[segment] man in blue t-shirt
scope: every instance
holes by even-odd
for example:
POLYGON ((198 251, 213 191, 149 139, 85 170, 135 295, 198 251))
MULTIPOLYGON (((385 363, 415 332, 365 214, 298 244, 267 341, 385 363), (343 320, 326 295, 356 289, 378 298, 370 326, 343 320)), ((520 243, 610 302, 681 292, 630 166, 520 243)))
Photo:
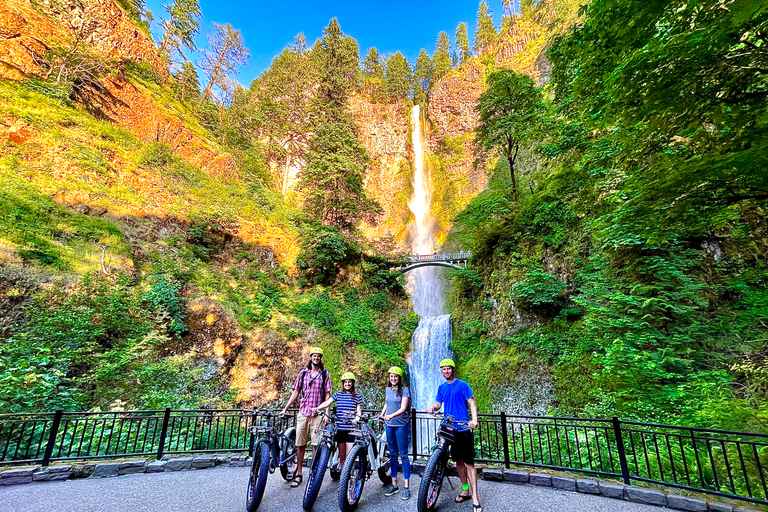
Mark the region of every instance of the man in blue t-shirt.
POLYGON ((457 504, 472 498, 473 506, 473 512, 483 512, 478 499, 477 474, 474 463, 475 459, 474 440, 472 430, 478 427, 478 413, 472 390, 466 382, 455 378, 455 362, 451 359, 443 359, 440 363, 440 370, 446 382, 439 386, 435 403, 426 408, 428 413, 433 413, 439 410, 444 405, 444 416, 453 416, 455 420, 468 422, 469 428, 462 426, 458 426, 454 441, 450 446, 451 457, 456 464, 458 474, 462 484, 462 492, 453 499, 457 504))

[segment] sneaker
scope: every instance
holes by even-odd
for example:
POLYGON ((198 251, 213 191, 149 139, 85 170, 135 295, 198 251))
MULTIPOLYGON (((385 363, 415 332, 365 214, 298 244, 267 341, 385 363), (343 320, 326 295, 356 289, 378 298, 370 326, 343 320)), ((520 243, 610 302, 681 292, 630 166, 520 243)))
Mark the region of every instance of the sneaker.
POLYGON ((404 500, 406 500, 410 498, 411 496, 410 488, 405 488, 401 497, 404 500))
POLYGON ((389 489, 385 492, 385 496, 391 496, 399 492, 399 488, 392 485, 390 485, 389 489))

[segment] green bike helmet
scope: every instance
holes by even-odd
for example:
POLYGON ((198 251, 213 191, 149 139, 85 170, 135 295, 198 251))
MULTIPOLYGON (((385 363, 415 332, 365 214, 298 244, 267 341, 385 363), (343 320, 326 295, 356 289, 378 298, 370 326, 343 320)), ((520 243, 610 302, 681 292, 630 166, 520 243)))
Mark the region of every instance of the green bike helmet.
POLYGON ((322 356, 323 356, 323 349, 320 347, 316 347, 318 346, 314 347, 310 350, 310 356, 314 354, 318 354, 322 356))
POLYGON ((456 366, 453 360, 449 358, 442 359, 439 365, 440 368, 447 366, 452 367, 455 369, 456 366))
POLYGON ((403 375, 403 371, 400 367, 396 366, 393 366, 389 368, 388 373, 391 374, 395 374, 401 377, 402 379, 403 375))
POLYGON ((341 381, 349 380, 356 381, 356 377, 355 377, 354 373, 350 372, 345 372, 341 377, 341 381))

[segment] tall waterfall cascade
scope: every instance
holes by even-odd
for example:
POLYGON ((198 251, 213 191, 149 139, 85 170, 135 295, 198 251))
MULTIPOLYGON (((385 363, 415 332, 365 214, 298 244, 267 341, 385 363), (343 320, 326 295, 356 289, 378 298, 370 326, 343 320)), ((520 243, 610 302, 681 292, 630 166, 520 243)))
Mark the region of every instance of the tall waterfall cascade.
MULTIPOLYGON (((439 385, 444 381, 439 369, 439 362, 444 358, 453 356, 449 347, 451 340, 450 315, 445 314, 445 285, 440 267, 428 266, 408 272, 408 285, 415 311, 420 317, 419 324, 413 335, 409 368, 410 386, 413 396, 413 406, 422 411, 433 402, 439 385)), ((434 220, 430 212, 432 193, 430 185, 429 167, 424 162, 421 137, 421 114, 419 105, 415 105, 411 112, 412 142, 414 162, 413 192, 407 203, 413 215, 413 221, 409 226, 410 245, 413 254, 431 254, 435 251, 434 220)), ((424 432, 420 438, 426 442, 431 440, 424 432)))

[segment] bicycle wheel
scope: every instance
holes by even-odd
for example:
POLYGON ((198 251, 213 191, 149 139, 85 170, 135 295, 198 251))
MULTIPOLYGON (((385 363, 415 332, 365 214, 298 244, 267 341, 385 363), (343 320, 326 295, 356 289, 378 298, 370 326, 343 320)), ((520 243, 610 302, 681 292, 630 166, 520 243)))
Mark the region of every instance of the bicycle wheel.
POLYGON ((392 482, 390 459, 389 449, 385 442, 380 444, 384 446, 381 449, 381 456, 379 460, 378 476, 383 484, 388 485, 392 482))
POLYGON ((447 459, 442 448, 436 448, 432 453, 428 461, 419 485, 417 508, 418 512, 430 512, 434 510, 439 496, 445 473, 447 463, 447 459))
POLYGON ((321 442, 317 450, 319 453, 314 454, 312 467, 306 484, 303 502, 303 510, 310 511, 317 498, 325 473, 330 455, 330 445, 326 442, 321 442))
MULTIPOLYGON (((284 434, 288 439, 288 441, 282 440, 282 447, 280 455, 280 460, 285 461, 291 457, 295 457, 296 451, 295 443, 296 435, 295 428, 289 428, 284 434)), ((296 469, 295 467, 296 461, 295 458, 280 465, 280 471, 282 478, 286 481, 291 481, 294 477, 296 473, 296 469)))
POLYGON ((367 447, 360 444, 356 444, 348 455, 343 468, 340 479, 338 493, 338 501, 339 507, 342 512, 351 512, 356 509, 363 490, 367 475, 367 465, 368 463, 366 453, 367 447))
POLYGON ((247 512, 252 512, 258 509, 264 493, 269 472, 271 453, 271 448, 268 442, 263 442, 258 445, 254 451, 254 455, 248 485, 246 500, 246 508, 247 512))
POLYGON ((329 461, 329 469, 330 475, 333 481, 338 481, 340 477, 341 471, 342 469, 340 465, 340 456, 338 448, 329 461))

